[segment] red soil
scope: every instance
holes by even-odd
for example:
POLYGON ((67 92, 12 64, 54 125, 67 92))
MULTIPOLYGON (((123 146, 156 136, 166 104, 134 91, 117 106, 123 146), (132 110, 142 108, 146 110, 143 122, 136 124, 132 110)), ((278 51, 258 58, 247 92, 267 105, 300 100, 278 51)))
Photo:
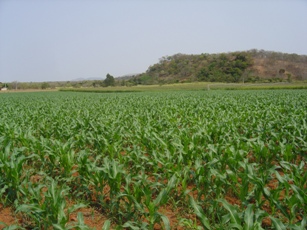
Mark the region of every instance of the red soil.
MULTIPOLYGON (((16 224, 18 221, 14 216, 14 212, 12 211, 10 207, 4 207, 2 206, 4 205, 0 204, 0 222, 2 222, 8 225, 16 224)), ((2 229, 6 226, 0 225, 0 229, 2 229)))

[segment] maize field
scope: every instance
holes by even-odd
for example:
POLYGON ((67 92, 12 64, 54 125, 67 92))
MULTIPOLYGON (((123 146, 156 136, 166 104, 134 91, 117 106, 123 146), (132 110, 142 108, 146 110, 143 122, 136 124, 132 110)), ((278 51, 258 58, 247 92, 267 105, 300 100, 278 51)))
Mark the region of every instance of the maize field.
POLYGON ((0 229, 93 229, 87 221, 98 213, 105 219, 97 229, 237 229, 241 230, 274 229, 306 229, 307 217, 307 90, 262 90, 226 91, 204 91, 133 92, 117 93, 51 92, 21 93, 0 93, 0 211, 9 208, 16 222, 7 224, 0 216, 0 229), (91 217, 83 211, 90 209, 94 210, 91 217))

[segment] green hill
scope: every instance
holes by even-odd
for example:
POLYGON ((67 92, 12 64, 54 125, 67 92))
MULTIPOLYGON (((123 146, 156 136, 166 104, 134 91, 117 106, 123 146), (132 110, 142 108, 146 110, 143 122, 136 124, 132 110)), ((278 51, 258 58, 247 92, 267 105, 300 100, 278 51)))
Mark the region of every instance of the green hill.
POLYGON ((273 82, 299 80, 307 80, 307 55, 303 55, 291 54, 253 49, 248 51, 213 54, 202 53, 198 55, 178 54, 162 57, 159 62, 149 67, 146 72, 135 76, 127 81, 131 84, 158 84, 182 82, 207 81, 208 82, 273 82))

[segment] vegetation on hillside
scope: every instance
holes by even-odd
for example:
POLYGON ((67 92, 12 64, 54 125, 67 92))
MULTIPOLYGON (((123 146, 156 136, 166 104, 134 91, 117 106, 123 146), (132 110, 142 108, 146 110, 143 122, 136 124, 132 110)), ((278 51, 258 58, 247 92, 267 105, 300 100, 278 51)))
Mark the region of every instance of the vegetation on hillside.
POLYGON ((202 54, 198 55, 176 54, 172 56, 166 56, 161 58, 159 62, 149 67, 145 73, 136 76, 129 80, 129 84, 158 84, 182 82, 204 81, 211 82, 271 82, 299 80, 307 80, 307 55, 302 55, 281 53, 254 49, 249 51, 214 54, 202 54))

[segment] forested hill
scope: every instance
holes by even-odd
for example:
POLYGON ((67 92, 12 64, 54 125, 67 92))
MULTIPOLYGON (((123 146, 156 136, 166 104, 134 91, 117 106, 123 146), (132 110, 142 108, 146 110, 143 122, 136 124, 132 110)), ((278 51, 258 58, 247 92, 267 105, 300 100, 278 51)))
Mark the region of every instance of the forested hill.
POLYGON ((150 66, 146 72, 135 76, 128 81, 133 84, 158 84, 178 82, 208 81, 213 82, 253 82, 266 81, 270 82, 279 81, 307 80, 307 55, 301 55, 259 50, 248 50, 250 51, 213 54, 209 54, 205 53, 197 55, 178 54, 162 57, 158 63, 150 66))

